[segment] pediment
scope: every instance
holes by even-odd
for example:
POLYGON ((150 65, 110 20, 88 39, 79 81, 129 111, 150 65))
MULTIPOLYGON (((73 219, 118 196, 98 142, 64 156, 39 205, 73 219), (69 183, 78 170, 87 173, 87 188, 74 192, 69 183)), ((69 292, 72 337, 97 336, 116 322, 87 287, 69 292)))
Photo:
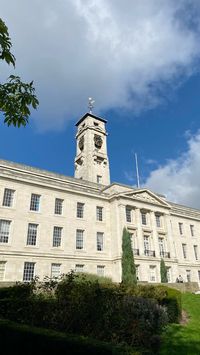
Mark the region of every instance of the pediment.
POLYGON ((135 200, 139 200, 148 203, 161 206, 170 208, 171 206, 163 199, 157 195, 146 189, 141 189, 143 190, 139 190, 131 192, 125 193, 124 196, 126 196, 135 200))

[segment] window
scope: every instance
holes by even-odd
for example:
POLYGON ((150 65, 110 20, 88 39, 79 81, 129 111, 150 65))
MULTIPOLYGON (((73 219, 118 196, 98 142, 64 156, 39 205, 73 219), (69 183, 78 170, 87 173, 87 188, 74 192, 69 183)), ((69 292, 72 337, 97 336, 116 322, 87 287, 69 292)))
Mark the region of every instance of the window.
POLYGON ((195 259, 198 260, 198 246, 196 245, 192 246, 194 247, 194 251, 195 259))
POLYGON ((84 210, 84 204, 79 202, 77 204, 77 218, 83 218, 84 210))
POLYGON ((155 282, 156 280, 156 266, 149 266, 150 272, 150 276, 149 274, 150 278, 150 282, 155 282))
POLYGON ((168 282, 171 282, 171 267, 167 267, 167 278, 168 282))
POLYGON ((155 216, 156 220, 156 224, 157 228, 161 228, 161 215, 157 214, 155 216))
POLYGON ((104 233, 100 232, 97 232, 97 251, 103 251, 103 239, 104 233))
POLYGON ((186 248, 187 248, 186 244, 182 244, 182 248, 184 260, 185 259, 187 258, 187 252, 186 248))
POLYGON ((194 225, 190 225, 190 228, 191 236, 194 236, 194 225))
POLYGON ((141 279, 139 277, 139 271, 140 265, 135 265, 136 267, 136 276, 137 280, 141 279))
POLYGON ((100 276, 104 276, 104 274, 105 266, 103 265, 97 265, 97 275, 100 276))
POLYGON ((103 207, 101 207, 97 206, 96 209, 96 217, 97 221, 102 221, 103 219, 103 207))
POLYGON ((79 229, 76 231, 76 249, 80 250, 83 249, 83 235, 84 231, 79 229))
POLYGON ((3 281, 4 279, 5 272, 5 268, 6 262, 4 261, 0 261, 0 281, 3 281))
POLYGON ((102 181, 102 176, 101 175, 97 175, 97 183, 101 183, 102 181))
POLYGON ((186 270, 186 274, 187 282, 191 282, 191 270, 186 270))
POLYGON ((63 201, 62 199, 56 198, 55 201, 55 208, 54 213, 58 215, 62 215, 63 201))
POLYGON ((15 191, 14 190, 5 188, 4 193, 3 202, 3 206, 10 207, 12 207, 13 203, 14 193, 15 191))
POLYGON ((59 277, 60 273, 60 270, 61 264, 56 263, 52 263, 51 266, 51 276, 52 278, 56 278, 59 277))
POLYGON ((179 227, 179 232, 181 236, 183 233, 183 223, 178 223, 179 227))
POLYGON ((84 264, 76 264, 75 267, 75 272, 83 272, 84 270, 84 264))
POLYGON ((132 222, 132 217, 131 212, 132 210, 130 206, 126 206, 126 221, 128 222, 132 222))
POLYGON ((198 277, 200 283, 200 270, 198 270, 198 277))
POLYGON ((31 262, 26 262, 25 261, 24 266, 23 281, 27 282, 30 281, 34 278, 34 273, 35 263, 31 262))
POLYGON ((9 235, 9 233, 11 221, 4 220, 0 220, 0 243, 8 243, 9 235))
POLYGON ((61 245, 62 229, 62 227, 54 226, 53 233, 53 247, 60 247, 61 245))
POLYGON ((158 239, 159 246, 160 256, 163 257, 165 256, 164 243, 164 239, 160 237, 158 239))
POLYGON ((147 216, 146 212, 141 212, 141 217, 142 223, 143 225, 147 225, 147 216))
POLYGON ((144 254, 147 255, 149 254, 149 248, 150 250, 149 243, 149 237, 148 236, 144 236, 144 254))
POLYGON ((134 234, 130 232, 129 232, 131 243, 132 248, 134 248, 134 234))
POLYGON ((33 224, 29 223, 28 226, 27 241, 27 245, 36 245, 37 231, 38 224, 37 226, 37 224, 33 224))
POLYGON ((33 211, 39 211, 40 203, 40 195, 34 194, 32 194, 31 197, 30 210, 33 211))

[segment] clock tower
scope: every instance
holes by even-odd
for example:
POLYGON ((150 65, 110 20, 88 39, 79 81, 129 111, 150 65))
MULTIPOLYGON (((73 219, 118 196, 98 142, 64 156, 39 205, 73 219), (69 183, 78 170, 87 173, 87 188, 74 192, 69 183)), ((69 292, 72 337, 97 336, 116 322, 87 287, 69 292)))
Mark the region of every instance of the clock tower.
POLYGON ((104 119, 94 115, 91 113, 87 113, 76 123, 77 129, 76 139, 77 143, 76 147, 75 168, 75 177, 81 179, 90 181, 105 185, 110 185, 110 180, 109 163, 107 153, 107 144, 106 139, 107 135, 105 125, 107 121, 104 119))

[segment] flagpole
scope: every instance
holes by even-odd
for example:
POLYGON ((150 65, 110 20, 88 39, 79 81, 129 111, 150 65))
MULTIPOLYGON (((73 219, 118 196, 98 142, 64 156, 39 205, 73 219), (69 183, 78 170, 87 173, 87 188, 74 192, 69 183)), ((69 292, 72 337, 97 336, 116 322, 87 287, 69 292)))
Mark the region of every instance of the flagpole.
POLYGON ((140 188, 140 182, 139 177, 138 164, 137 155, 135 152, 135 159, 136 167, 137 181, 137 187, 140 188))

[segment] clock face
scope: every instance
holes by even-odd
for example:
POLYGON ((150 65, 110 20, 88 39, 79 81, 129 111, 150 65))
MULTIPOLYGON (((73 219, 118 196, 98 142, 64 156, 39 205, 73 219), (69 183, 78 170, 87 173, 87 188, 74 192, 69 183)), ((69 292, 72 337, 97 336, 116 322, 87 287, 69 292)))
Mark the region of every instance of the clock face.
POLYGON ((95 134, 94 137, 94 143, 96 148, 99 149, 101 148, 103 141, 101 137, 101 136, 95 134))
POLYGON ((79 141, 79 149, 82 151, 84 148, 84 136, 82 136, 79 141))

